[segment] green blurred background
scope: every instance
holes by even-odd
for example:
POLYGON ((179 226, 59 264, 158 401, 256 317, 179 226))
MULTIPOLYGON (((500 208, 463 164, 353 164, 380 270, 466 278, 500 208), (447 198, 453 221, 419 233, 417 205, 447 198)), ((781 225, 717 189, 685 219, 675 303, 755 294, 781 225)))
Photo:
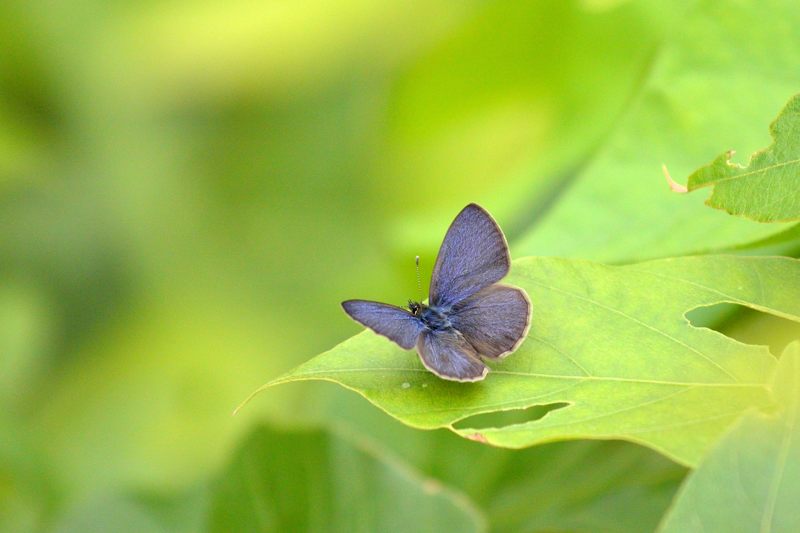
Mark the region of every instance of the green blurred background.
MULTIPOLYGON (((611 0, 504 2, 429 0, 424 2, 342 1, 71 1, 7 0, 0 5, 0 471, 0 526, 14 532, 56 526, 78 507, 130 489, 163 495, 190 491, 215 475, 257 420, 284 426, 333 418, 385 443, 404 459, 433 475, 447 466, 424 465, 431 438, 401 427, 350 393, 322 384, 278 388, 258 397, 236 418, 231 409, 259 385, 362 329, 344 316, 338 302, 355 296, 399 303, 417 295, 413 259, 419 253, 425 281, 447 224, 463 205, 476 200, 495 214, 513 244, 536 225, 619 124, 683 7, 611 0)), ((436 442, 468 454, 484 453, 480 446, 443 433, 436 442)), ((759 140, 766 140, 766 125, 783 100, 764 102, 759 140)))

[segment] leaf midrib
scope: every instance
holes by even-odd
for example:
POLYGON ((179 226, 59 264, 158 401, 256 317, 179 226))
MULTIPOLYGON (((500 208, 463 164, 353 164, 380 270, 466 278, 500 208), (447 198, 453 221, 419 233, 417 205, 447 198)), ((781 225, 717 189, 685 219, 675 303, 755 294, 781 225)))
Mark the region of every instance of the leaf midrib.
POLYGON ((800 158, 787 161, 771 165, 743 173, 718 179, 713 181, 705 182, 699 186, 695 187, 694 190, 710 186, 715 186, 721 183, 736 179, 743 178, 766 172, 772 170, 782 167, 800 163, 800 158))
MULTIPOLYGON (((646 384, 693 387, 730 388, 762 388, 766 390, 766 385, 762 383, 722 382, 687 382, 675 381, 588 375, 588 376, 549 374, 499 370, 492 370, 489 374, 549 379, 558 379, 580 381, 594 381, 627 382, 641 384, 646 384)), ((423 368, 373 367, 366 367, 362 368, 343 368, 309 371, 278 378, 267 385, 272 386, 305 379, 316 379, 315 376, 333 376, 340 373, 375 372, 398 372, 431 373, 423 368)))

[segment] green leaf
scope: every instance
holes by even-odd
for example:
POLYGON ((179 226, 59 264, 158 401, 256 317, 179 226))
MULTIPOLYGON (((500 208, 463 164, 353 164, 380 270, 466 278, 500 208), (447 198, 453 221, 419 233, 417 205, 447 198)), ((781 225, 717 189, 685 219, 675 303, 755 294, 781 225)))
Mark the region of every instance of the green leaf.
POLYGON ((428 429, 446 427, 463 436, 505 447, 523 447, 546 441, 576 438, 620 438, 647 445, 687 465, 696 464, 710 444, 749 406, 767 406, 771 402, 766 385, 776 362, 765 347, 744 345, 708 329, 691 327, 683 314, 696 307, 730 302, 800 321, 800 262, 790 258, 712 256, 668 259, 620 267, 551 258, 525 258, 515 262, 507 281, 527 290, 534 307, 530 336, 515 354, 495 365, 485 381, 469 385, 444 381, 425 370, 413 352, 407 352, 367 330, 262 387, 295 381, 315 379, 332 381, 356 391, 394 417, 411 426, 428 429), (453 425, 472 415, 558 403, 568 404, 537 420, 482 429, 453 425))
POLYGON ((485 529, 482 518, 465 498, 433 480, 423 478, 364 444, 357 445, 334 433, 318 430, 276 431, 263 427, 254 432, 239 451, 213 490, 209 530, 222 532, 237 531, 478 531, 485 529))
POLYGON ((166 533, 170 531, 148 507, 128 496, 116 494, 104 494, 72 507, 61 519, 53 529, 54 533, 76 533, 112 531, 122 533, 166 533))
POLYGON ((318 384, 313 390, 325 395, 318 408, 321 416, 335 419, 337 424, 345 424, 349 433, 365 433, 420 471, 452 487, 458 487, 484 512, 493 532, 615 531, 619 533, 652 532, 662 518, 686 474, 685 468, 644 447, 617 441, 573 441, 549 443, 520 450, 492 447, 461 438, 447 430, 417 431, 398 422, 359 397, 331 384, 318 384))
POLYGON ((13 438, 0 439, 0 531, 42 531, 60 502, 61 492, 60 480, 54 472, 48 456, 41 451, 41 447, 35 438, 37 434, 31 432, 16 420, 8 409, 0 414, 0 434, 13 435, 13 438))
POLYGON ((177 491, 143 490, 105 491, 75 503, 58 519, 56 531, 117 531, 166 532, 339 531, 480 531, 485 529, 485 519, 467 498, 433 479, 416 473, 367 442, 356 442, 349 428, 345 439, 343 431, 311 430, 279 430, 261 426, 250 433, 225 467, 213 477, 177 491))
POLYGON ((718 443, 684 484, 661 528, 663 532, 718 531, 795 532, 800 530, 800 514, 796 508, 800 499, 800 342, 796 342, 786 348, 778 365, 772 387, 780 408, 773 414, 750 412, 718 443))
POLYGON ((688 191, 711 186, 714 190, 706 203, 712 207, 724 210, 731 214, 744 216, 762 222, 789 221, 800 219, 800 93, 789 101, 770 127, 770 133, 774 141, 771 146, 754 154, 746 167, 731 162, 732 150, 720 155, 710 164, 699 169, 688 177, 688 191))
POLYGON ((686 11, 664 2, 665 15, 673 20, 652 60, 649 71, 643 73, 644 81, 614 133, 598 150, 597 155, 576 173, 574 181, 557 198, 550 210, 526 214, 529 220, 534 216, 536 224, 519 240, 511 239, 515 254, 578 257, 607 262, 626 262, 724 249, 767 238, 786 229, 786 224, 760 225, 707 208, 699 196, 673 194, 664 182, 660 166, 665 162, 674 176, 686 175, 722 148, 734 147, 748 154, 767 144, 765 125, 774 118, 775 112, 800 85, 800 49, 797 45, 800 12, 794 3, 783 0, 744 2, 725 0, 717 2, 696 2, 686 11))
POLYGON ((496 483, 486 487, 480 495, 469 494, 477 504, 485 508, 494 532, 536 531, 545 532, 559 531, 635 533, 654 530, 685 474, 686 470, 645 448, 620 442, 576 441, 548 444, 521 451, 506 450, 509 456, 496 477, 496 483))

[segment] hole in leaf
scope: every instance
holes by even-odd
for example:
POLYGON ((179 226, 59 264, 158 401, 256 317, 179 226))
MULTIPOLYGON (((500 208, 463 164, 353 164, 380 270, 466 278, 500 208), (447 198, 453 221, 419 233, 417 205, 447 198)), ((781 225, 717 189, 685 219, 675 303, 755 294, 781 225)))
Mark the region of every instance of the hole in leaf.
POLYGON ((542 405, 535 405, 531 407, 486 413, 471 416, 461 420, 454 424, 455 429, 463 429, 467 428, 480 429, 501 427, 533 421, 541 419, 550 412, 559 409, 566 407, 571 404, 564 402, 542 405))
POLYGON ((749 308, 738 304, 722 303, 693 309, 684 315, 694 327, 712 329, 745 344, 768 346, 773 355, 779 356, 788 343, 800 336, 800 323, 749 308))

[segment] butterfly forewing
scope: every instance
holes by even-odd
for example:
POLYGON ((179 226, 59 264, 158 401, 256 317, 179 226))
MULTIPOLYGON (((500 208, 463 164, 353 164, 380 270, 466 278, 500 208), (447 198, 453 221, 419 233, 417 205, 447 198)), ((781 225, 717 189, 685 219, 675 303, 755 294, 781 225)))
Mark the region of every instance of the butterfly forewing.
POLYGON ((490 215, 483 208, 471 203, 459 213, 449 228, 439 251, 432 275, 430 290, 430 303, 434 306, 447 308, 503 278, 509 272, 510 260, 508 248, 502 232, 490 215))
POLYGON ((424 328, 422 322, 408 311, 399 307, 378 302, 362 300, 349 300, 342 303, 344 309, 350 317, 377 333, 390 339, 406 350, 415 346, 420 333, 424 328))
POLYGON ((523 289, 498 284, 487 287, 456 304, 451 312, 450 320, 454 328, 458 330, 482 357, 498 358, 514 351, 526 336, 530 325, 531 304, 523 289))

